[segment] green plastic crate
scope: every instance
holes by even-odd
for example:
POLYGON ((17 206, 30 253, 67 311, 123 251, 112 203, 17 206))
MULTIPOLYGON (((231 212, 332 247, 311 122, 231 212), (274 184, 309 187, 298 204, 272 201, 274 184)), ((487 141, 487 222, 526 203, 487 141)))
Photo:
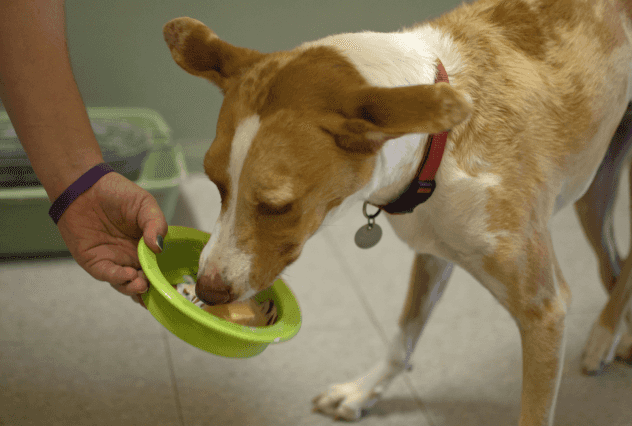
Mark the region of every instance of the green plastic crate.
MULTIPOLYGON (((151 131, 154 148, 143 159, 139 178, 134 182, 147 190, 156 198, 169 223, 173 217, 179 196, 179 186, 188 175, 185 159, 180 144, 170 144, 170 130, 160 115, 155 111, 144 108, 87 108, 90 118, 105 118, 125 121, 151 131)), ((39 186, 30 188, 0 188, 0 257, 39 255, 69 252, 56 226, 47 214, 51 204, 43 187, 39 186)))

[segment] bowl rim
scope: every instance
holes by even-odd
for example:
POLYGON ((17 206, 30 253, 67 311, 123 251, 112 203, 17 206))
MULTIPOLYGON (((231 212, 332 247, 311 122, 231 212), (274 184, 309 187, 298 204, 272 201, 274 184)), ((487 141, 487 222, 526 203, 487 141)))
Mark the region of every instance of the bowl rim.
MULTIPOLYGON (((183 297, 167 280, 158 266, 157 261, 157 256, 146 244, 142 237, 138 246, 138 255, 141 266, 150 283, 149 291, 168 301, 171 306, 179 311, 192 321, 215 334, 219 334, 254 343, 275 343, 289 340, 299 331, 301 323, 300 307, 294 295, 284 281, 278 278, 274 281, 273 286, 257 294, 255 298, 260 302, 276 293, 275 301, 278 313, 277 321, 272 326, 253 327, 236 324, 208 313, 183 297)), ((186 240, 206 243, 210 238, 210 234, 194 228, 170 225, 165 240, 165 245, 174 240, 186 240)), ((185 323, 175 328, 185 331, 189 329, 185 323)))

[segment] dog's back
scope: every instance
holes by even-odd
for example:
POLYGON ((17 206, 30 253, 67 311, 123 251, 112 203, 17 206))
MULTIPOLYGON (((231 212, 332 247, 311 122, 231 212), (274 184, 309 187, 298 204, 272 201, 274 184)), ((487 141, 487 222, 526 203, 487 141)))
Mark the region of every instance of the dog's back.
MULTIPOLYGON (((586 177, 585 169, 596 170, 630 99, 629 79, 632 56, 630 22, 622 11, 630 14, 632 2, 620 3, 608 0, 583 1, 567 0, 506 1, 502 0, 488 0, 465 5, 429 24, 451 35, 467 66, 463 72, 454 78, 454 86, 471 95, 477 106, 468 126, 454 129, 455 150, 467 153, 463 158, 470 158, 473 149, 497 170, 490 170, 504 177, 506 191, 520 191, 528 206, 555 201, 553 208, 557 210, 575 200, 586 190, 593 176, 586 177), (541 185, 549 185, 548 195, 559 195, 556 200, 537 200, 541 185), (543 160, 551 163, 541 168, 543 160), (517 164, 530 170, 521 171, 517 164)), ((476 163, 463 161, 460 166, 476 175, 476 163)))

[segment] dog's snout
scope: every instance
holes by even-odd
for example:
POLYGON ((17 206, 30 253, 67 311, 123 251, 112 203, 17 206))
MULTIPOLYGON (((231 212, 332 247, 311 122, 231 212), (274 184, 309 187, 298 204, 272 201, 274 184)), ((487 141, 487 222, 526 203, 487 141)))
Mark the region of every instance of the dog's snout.
POLYGON ((209 275, 203 275, 198 278, 195 289, 197 297, 207 304, 210 305, 214 305, 227 303, 231 302, 232 294, 229 286, 224 283, 219 273, 215 270, 209 275))

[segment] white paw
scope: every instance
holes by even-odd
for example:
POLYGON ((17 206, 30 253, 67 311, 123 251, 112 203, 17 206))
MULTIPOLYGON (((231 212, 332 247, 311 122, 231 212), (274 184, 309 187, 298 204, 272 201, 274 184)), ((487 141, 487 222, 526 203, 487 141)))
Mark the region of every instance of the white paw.
POLYGON ((380 395, 376 392, 370 389, 362 388, 363 380, 357 380, 351 382, 333 385, 326 391, 316 397, 312 400, 314 412, 318 411, 328 415, 337 420, 356 421, 362 416, 362 410, 371 406, 378 400, 380 395))
POLYGON ((604 327, 600 324, 598 319, 593 326, 588 340, 585 347, 581 362, 583 373, 589 375, 594 375, 600 373, 606 365, 610 364, 614 358, 615 352, 621 336, 617 336, 611 333, 604 327))

